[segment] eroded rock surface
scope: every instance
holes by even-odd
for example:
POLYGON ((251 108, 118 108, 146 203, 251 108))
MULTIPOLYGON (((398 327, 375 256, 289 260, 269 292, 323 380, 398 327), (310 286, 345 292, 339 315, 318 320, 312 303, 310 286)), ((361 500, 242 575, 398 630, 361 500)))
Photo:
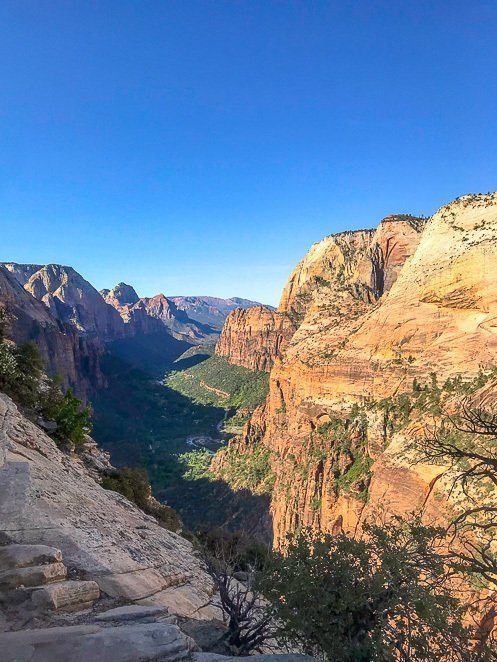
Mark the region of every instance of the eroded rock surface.
POLYGON ((153 518, 146 515, 121 495, 104 489, 91 477, 82 461, 59 451, 52 440, 21 415, 8 397, 0 393, 0 529, 5 539, 17 544, 45 545, 61 550, 66 566, 81 579, 96 581, 102 592, 112 597, 169 607, 171 612, 198 618, 219 617, 219 611, 211 603, 213 586, 191 544, 183 538, 159 526, 153 518))
POLYGON ((283 313, 261 306, 244 309, 238 308, 229 314, 216 347, 216 354, 224 357, 231 363, 243 366, 255 372, 261 371, 270 372, 276 357, 281 355, 296 330, 296 324, 289 314, 283 313))

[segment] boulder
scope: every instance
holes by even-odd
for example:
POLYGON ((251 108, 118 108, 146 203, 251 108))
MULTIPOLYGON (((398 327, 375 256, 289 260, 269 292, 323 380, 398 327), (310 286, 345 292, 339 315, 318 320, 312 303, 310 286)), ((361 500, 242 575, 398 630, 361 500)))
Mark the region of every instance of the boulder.
POLYGON ((72 611, 76 609, 82 609, 90 607, 100 596, 100 591, 97 583, 93 581, 65 581, 40 588, 33 591, 31 597, 31 603, 37 607, 55 611, 72 611))

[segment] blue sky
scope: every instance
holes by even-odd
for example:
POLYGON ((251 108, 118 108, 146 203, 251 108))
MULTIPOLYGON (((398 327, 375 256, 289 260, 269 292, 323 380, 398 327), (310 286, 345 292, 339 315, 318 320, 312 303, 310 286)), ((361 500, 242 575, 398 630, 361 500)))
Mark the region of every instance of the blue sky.
POLYGON ((431 214, 438 206, 464 193, 497 189, 497 38, 497 2, 443 1, 196 0, 2 0, 0 7, 0 260, 70 263, 99 288, 124 280, 135 285, 139 293, 236 295, 276 304, 286 277, 311 244, 326 235, 349 228, 370 227, 387 214, 401 212, 431 214))

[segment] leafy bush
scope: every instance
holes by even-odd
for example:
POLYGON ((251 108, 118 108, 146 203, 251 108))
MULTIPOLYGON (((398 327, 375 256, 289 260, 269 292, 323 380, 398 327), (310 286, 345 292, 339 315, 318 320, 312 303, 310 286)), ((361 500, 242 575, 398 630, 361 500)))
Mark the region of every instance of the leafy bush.
POLYGON ((365 539, 358 540, 342 535, 317 534, 306 529, 290 540, 285 555, 275 554, 263 578, 264 593, 273 606, 275 619, 281 624, 279 634, 282 640, 322 659, 349 662, 407 659, 425 660, 467 659, 461 656, 447 657, 451 652, 464 653, 468 648, 470 632, 462 625, 462 608, 451 594, 443 558, 437 551, 441 531, 416 522, 406 525, 398 520, 388 526, 365 526, 365 539))
POLYGON ((57 426, 53 433, 53 437, 60 442, 71 441, 77 446, 83 442, 85 436, 91 432, 91 424, 90 420, 91 412, 89 408, 83 406, 80 400, 75 397, 71 389, 68 389, 64 395, 59 399, 52 402, 52 406, 56 409, 53 420, 56 422, 57 426))

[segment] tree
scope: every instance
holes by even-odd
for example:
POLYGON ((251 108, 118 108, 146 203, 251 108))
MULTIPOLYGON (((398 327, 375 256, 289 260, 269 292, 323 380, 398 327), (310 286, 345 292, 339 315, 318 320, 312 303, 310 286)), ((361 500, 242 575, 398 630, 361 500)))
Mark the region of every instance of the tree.
POLYGON ((61 442, 70 441, 77 445, 81 444, 85 436, 91 432, 91 424, 90 420, 91 412, 89 408, 83 406, 81 402, 73 393, 69 388, 64 395, 54 417, 57 427, 52 435, 61 442))
POLYGON ((491 411, 490 406, 474 405, 470 399, 465 399, 460 405, 456 414, 446 417, 426 434, 418 451, 422 461, 448 465, 448 475, 452 475, 452 491, 460 490, 463 498, 458 500, 458 512, 450 524, 449 530, 452 534, 452 550, 454 565, 458 566, 461 572, 468 573, 481 580, 481 587, 489 588, 491 603, 488 613, 497 614, 494 604, 494 596, 497 589, 497 558, 495 554, 495 540, 497 536, 497 506, 496 499, 497 477, 497 413, 491 411))
POLYGON ((218 643, 221 647, 221 652, 229 653, 242 656, 255 652, 263 652, 264 648, 269 649, 275 632, 272 610, 264 598, 258 585, 259 575, 258 569, 261 565, 262 560, 255 558, 253 567, 247 567, 245 557, 243 561, 239 558, 235 547, 219 539, 219 544, 215 544, 204 556, 206 567, 213 580, 220 597, 222 610, 227 622, 227 630, 218 643), (243 565, 245 569, 242 582, 235 569, 243 565))
POLYGON ((280 624, 279 633, 283 640, 299 647, 305 652, 323 659, 356 662, 375 660, 475 660, 468 651, 469 631, 462 625, 463 609, 446 587, 447 571, 443 557, 439 552, 441 530, 424 526, 417 520, 408 525, 397 520, 384 526, 365 525, 363 539, 353 539, 344 535, 316 534, 307 529, 290 539, 285 555, 276 555, 264 582, 266 596, 274 606, 275 616, 280 624))
POLYGON ((17 378, 10 384, 10 389, 17 401, 21 404, 27 407, 36 407, 38 403, 40 388, 40 381, 42 377, 44 367, 42 358, 38 348, 35 343, 30 342, 19 345, 14 352, 17 366, 17 378))

